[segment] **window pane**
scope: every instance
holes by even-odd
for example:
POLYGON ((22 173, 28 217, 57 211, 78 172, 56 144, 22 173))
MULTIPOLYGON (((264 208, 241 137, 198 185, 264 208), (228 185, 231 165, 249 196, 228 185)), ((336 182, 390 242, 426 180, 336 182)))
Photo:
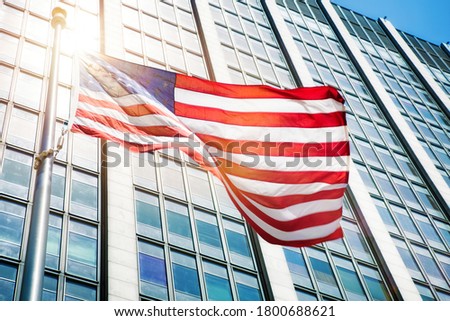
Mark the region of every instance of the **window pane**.
POLYGON ((3 66, 0 65, 0 98, 8 98, 11 86, 11 82, 13 70, 9 67, 3 66))
POLYGON ((211 188, 209 183, 208 176, 207 172, 202 170, 187 166, 187 173, 191 194, 192 202, 199 205, 209 208, 214 208, 212 200, 211 192, 211 188))
POLYGON ((45 266, 52 269, 59 270, 60 253, 61 245, 61 236, 62 222, 62 218, 63 217, 51 214, 49 218, 48 237, 47 242, 46 257, 45 266))
POLYGON ((406 209, 396 206, 392 206, 393 212, 394 214, 401 226, 403 231, 408 238, 411 239, 418 241, 423 243, 422 237, 420 235, 417 228, 414 223, 406 209))
POLYGON ((44 71, 46 54, 46 49, 40 46, 33 44, 29 42, 25 42, 22 50, 22 54, 20 64, 21 67, 41 75, 45 72, 44 71))
POLYGON ((22 237, 25 213, 26 211, 26 207, 22 205, 4 200, 0 200, 0 256, 4 256, 18 259, 22 242, 22 237))
POLYGON ((335 262, 337 270, 344 288, 347 295, 348 300, 357 301, 366 301, 367 299, 358 276, 352 263, 349 261, 336 256, 334 256, 333 259, 335 262))
POLYGON ((312 268, 318 284, 319 290, 323 293, 327 294, 341 298, 341 294, 337 285, 335 277, 332 271, 331 267, 325 254, 321 251, 311 248, 310 247, 307 251, 309 255, 312 268))
POLYGON ((167 287, 167 278, 165 265, 164 252, 162 248, 158 246, 149 244, 142 242, 138 242, 139 254, 139 264, 140 286, 140 290, 142 294, 165 300, 168 298, 167 287))
POLYGON ((56 301, 57 299, 57 292, 58 278, 55 276, 46 274, 44 277, 43 286, 42 297, 42 301, 56 301))
POLYGON ((34 150, 36 135, 37 122, 38 120, 37 114, 32 113, 20 108, 13 108, 7 138, 7 142, 30 150, 34 150))
POLYGON ((183 177, 181 169, 181 164, 173 161, 169 159, 164 159, 166 166, 161 166, 161 172, 162 176, 163 184, 162 183, 164 193, 184 200, 186 199, 183 180, 183 177))
POLYGON ((309 288, 313 288, 310 276, 307 269, 303 254, 299 252, 299 249, 289 249, 285 247, 283 249, 291 275, 294 283, 298 285, 304 286, 309 288))
POLYGON ((417 263, 415 259, 411 253, 405 242, 395 238, 394 237, 394 241, 402 259, 412 277, 422 281, 424 281, 424 278, 417 263))
POLYGON ((203 211, 195 210, 194 214, 195 214, 198 237, 200 245, 200 252, 203 254, 223 259, 223 255, 222 244, 218 226, 216 216, 203 211))
POLYGON ((35 109, 39 109, 40 103, 42 84, 42 78, 40 78, 21 72, 18 77, 16 87, 14 98, 14 101, 19 104, 25 105, 35 109))
POLYGON ((98 180, 95 176, 75 170, 73 170, 72 175, 72 182, 71 205, 70 212, 93 220, 97 220, 97 206, 98 202, 97 198, 98 190, 97 191, 98 180))
POLYGON ((172 268, 174 280, 175 294, 175 299, 178 300, 189 300, 189 301, 201 299, 200 289, 197 271, 196 263, 194 258, 186 255, 175 252, 171 252, 172 260, 172 268), (190 282, 186 282, 187 279, 190 282))
POLYGON ((67 271, 89 279, 96 280, 97 278, 97 255, 98 257, 97 227, 73 221, 71 221, 69 225, 68 255, 67 266, 67 271))
POLYGON ((231 301, 232 299, 230 284, 228 277, 227 269, 224 267, 217 264, 206 262, 204 260, 203 264, 205 276, 207 294, 208 300, 217 301, 231 301))
POLYGON ((63 210, 64 205, 65 187, 66 167, 58 164, 54 164, 53 169, 52 179, 51 194, 51 207, 56 209, 63 210))
POLYGON ((132 156, 133 168, 133 173, 134 183, 143 187, 148 188, 154 190, 158 190, 157 185, 157 181, 155 167, 156 166, 155 161, 155 155, 152 153, 133 153, 132 156))
POLYGON ((261 291, 260 293, 258 282, 255 276, 247 273, 241 272, 234 270, 234 276, 239 299, 241 301, 258 301, 262 300, 261 291))
POLYGON ((31 173, 31 166, 32 160, 31 156, 18 152, 14 151, 10 149, 6 149, 0 174, 0 191, 17 197, 27 199, 31 173))
POLYGON ((365 281, 373 300, 380 301, 391 300, 390 295, 386 287, 381 278, 380 274, 374 269, 361 265, 360 266, 360 270, 363 275, 365 281))
POLYGON ((97 297, 97 290, 94 286, 70 280, 67 280, 66 283, 65 295, 64 300, 67 301, 96 301, 97 297))
POLYGON ((253 261, 251 256, 250 247, 245 230, 244 225, 240 224, 227 220, 223 220, 223 223, 225 230, 226 239, 232 262, 236 264, 244 266, 250 268, 254 268, 253 261))
MULTIPOLYGON (((11 64, 14 64, 19 41, 20 40, 16 37, 11 36, 2 32, 0 32, 0 43, 2 43, 2 46, 0 46, 0 60, 11 64)), ((0 21, 2 21, 3 17, 0 13, 0 21)), ((4 24, 0 22, 0 25, 4 24)))
POLYGON ((417 256, 421 264, 432 284, 446 288, 448 288, 448 285, 442 273, 439 269, 438 266, 428 250, 419 246, 413 245, 413 249, 417 256))
POLYGON ((6 263, 0 262, 0 301, 12 301, 14 297, 14 291, 16 280, 17 272, 17 268, 14 266, 6 263))
POLYGON ((97 171, 98 165, 98 139, 90 136, 79 134, 73 134, 73 149, 72 160, 73 164, 81 166, 94 171, 97 171))
POLYGON ((136 204, 137 228, 137 232, 142 235, 157 239, 162 240, 161 220, 158 197, 154 195, 137 191, 136 192, 136 204))
POLYGON ((351 223, 347 221, 343 221, 342 224, 344 230, 344 234, 346 239, 349 243, 351 249, 356 258, 373 263, 373 259, 372 258, 368 247, 365 242, 364 238, 356 225, 351 223))
POLYGON ((173 202, 165 200, 166 209, 167 221, 169 233, 169 242, 173 244, 184 248, 193 249, 191 228, 188 214, 188 210, 186 206, 173 202))

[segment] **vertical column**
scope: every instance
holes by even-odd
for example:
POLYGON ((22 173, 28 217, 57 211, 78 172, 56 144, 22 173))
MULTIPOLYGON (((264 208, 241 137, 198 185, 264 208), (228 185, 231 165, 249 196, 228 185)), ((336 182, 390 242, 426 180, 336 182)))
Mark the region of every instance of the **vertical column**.
POLYGON ((417 75, 420 79, 426 88, 444 112, 450 117, 450 100, 426 69, 393 25, 387 20, 379 17, 378 21, 386 33, 417 75))
MULTIPOLYGON (((107 153, 107 169, 108 173, 107 178, 107 229, 108 239, 107 243, 108 300, 122 300, 139 301, 139 280, 136 223, 133 180, 131 164, 131 156, 129 151, 112 143, 108 143, 108 147, 102 150, 107 153)), ((104 2, 103 22, 104 40, 103 48, 106 55, 123 58, 124 53, 121 11, 121 0, 109 0, 104 2)))
POLYGON ((202 43, 212 80, 228 83, 232 82, 227 66, 226 58, 222 49, 221 45, 210 9, 208 1, 194 1, 191 2, 193 8, 202 43))
POLYGON ((361 76, 369 88, 371 92, 398 138, 402 141, 403 145, 421 173, 426 182, 432 190, 439 202, 445 212, 450 213, 450 190, 438 170, 421 145, 396 106, 368 63, 337 14, 329 0, 321 0, 320 3, 347 51, 354 64, 359 71, 361 76))
POLYGON ((309 72, 301 54, 296 45, 287 27, 283 17, 277 7, 277 4, 275 0, 265 0, 263 2, 266 12, 270 19, 271 24, 277 36, 284 55, 295 78, 298 79, 303 87, 310 86, 314 86, 314 82, 309 72))
MULTIPOLYGON (((378 213, 363 182, 356 169, 352 164, 350 171, 350 194, 352 202, 356 203, 356 210, 370 236, 374 241, 372 242, 376 252, 385 267, 383 269, 391 282, 398 291, 396 292, 398 299, 420 301, 421 297, 410 276, 408 271, 378 213)), ((337 14, 329 0, 318 1, 324 12, 353 62, 371 91, 378 103, 383 110, 399 137, 408 144, 408 148, 412 151, 416 152, 417 158, 423 160, 422 166, 424 170, 431 167, 437 173, 434 173, 438 179, 443 180, 410 129, 366 60, 337 14)))

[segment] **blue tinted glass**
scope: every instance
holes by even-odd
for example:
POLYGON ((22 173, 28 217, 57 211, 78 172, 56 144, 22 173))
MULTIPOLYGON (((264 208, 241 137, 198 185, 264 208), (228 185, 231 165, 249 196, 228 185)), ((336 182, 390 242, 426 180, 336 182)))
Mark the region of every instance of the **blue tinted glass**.
POLYGON ((141 201, 136 201, 136 206, 137 216, 138 222, 145 224, 150 225, 154 227, 161 228, 161 221, 160 217, 159 208, 151 204, 146 203, 141 201))
POLYGON ((302 254, 296 251, 293 251, 283 247, 284 252, 288 265, 294 283, 305 286, 311 288, 312 284, 308 273, 304 259, 302 254))
POLYGON ((311 293, 299 290, 296 290, 297 299, 300 301, 317 301, 317 299, 316 295, 312 294, 311 293))
POLYGON ((164 259, 158 258, 141 253, 139 253, 140 273, 140 278, 145 281, 153 283, 164 286, 167 284, 167 279, 165 266, 164 259))
POLYGON ((210 274, 205 273, 205 277, 208 297, 209 300, 224 301, 228 301, 232 300, 232 296, 229 281, 226 279, 210 274))
POLYGON ((68 280, 66 283, 66 286, 65 301, 95 301, 97 296, 97 292, 96 287, 86 284, 84 284, 68 280))
POLYGON ((332 295, 336 296, 341 297, 340 292, 337 286, 337 284, 329 263, 312 257, 310 257, 311 264, 317 279, 318 285, 321 292, 332 295))
POLYGON ((231 230, 225 230, 227 239, 227 241, 230 251, 238 253, 244 256, 246 256, 250 257, 251 255, 248 243, 246 238, 245 235, 239 233, 231 230))
POLYGON ((20 248, 21 244, 23 227, 25 211, 25 207, 14 203, 5 201, 0 201, 0 255, 15 258, 19 257, 20 248))
POLYGON ((174 277, 174 282, 176 291, 192 295, 200 298, 200 289, 198 281, 197 271, 191 268, 177 264, 172 264, 173 271, 174 277))
POLYGON ((200 220, 196 220, 197 224, 198 234, 200 242, 206 243, 212 246, 216 247, 220 247, 222 246, 220 238, 219 231, 217 226, 200 220))
POLYGON ((360 282, 355 272, 340 266, 337 266, 337 270, 343 284, 349 300, 367 300, 360 282))
POLYGON ((84 224, 73 222, 71 224, 69 235, 69 244, 68 255, 67 270, 72 273, 94 280, 97 278, 97 239, 95 238, 96 231, 95 227, 84 224))
POLYGON ((57 287, 58 281, 57 277, 53 276, 45 275, 44 278, 43 290, 42 295, 42 300, 45 301, 56 301, 57 295, 56 296, 57 291, 57 287))
POLYGON ((171 211, 167 211, 167 218, 168 222, 169 232, 183 236, 189 238, 191 238, 191 231, 189 219, 187 216, 176 213, 171 211))
POLYGON ((50 220, 48 234, 46 256, 46 267, 52 268, 57 270, 59 266, 59 259, 61 243, 61 228, 62 218, 51 215, 50 220))
POLYGON ((239 300, 244 301, 259 301, 261 300, 261 296, 259 290, 260 289, 255 288, 242 284, 237 283, 237 287, 239 298, 239 300))
POLYGON ((384 284, 379 280, 365 275, 364 278, 369 289, 370 294, 371 294, 373 299, 382 301, 385 300, 389 300, 389 296, 386 289, 384 284))
POLYGON ((15 281, 16 279, 17 270, 18 269, 13 266, 5 264, 0 263, 0 301, 12 301, 14 296, 15 281))

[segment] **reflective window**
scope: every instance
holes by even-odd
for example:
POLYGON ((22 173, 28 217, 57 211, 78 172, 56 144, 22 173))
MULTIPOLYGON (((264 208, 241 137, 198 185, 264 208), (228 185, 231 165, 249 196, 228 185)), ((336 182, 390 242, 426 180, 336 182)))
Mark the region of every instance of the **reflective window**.
POLYGON ((18 77, 16 87, 14 98, 15 102, 35 109, 39 109, 41 95, 42 85, 42 79, 28 74, 23 72, 21 72, 18 77))
POLYGON ((72 163, 79 166, 95 171, 97 171, 98 167, 98 139, 90 136, 79 134, 73 134, 73 144, 72 163))
POLYGON ((249 244, 244 225, 239 223, 224 219, 223 222, 227 243, 231 258, 231 262, 240 265, 250 268, 254 268, 249 244))
POLYGON ((163 185, 162 183, 164 193, 181 199, 186 199, 183 180, 183 177, 181 169, 181 164, 177 162, 173 161, 169 159, 165 159, 165 166, 161 166, 161 170, 163 185))
POLYGON ((207 295, 209 300, 216 301, 232 301, 232 296, 228 274, 227 269, 223 266, 205 261, 203 261, 203 267, 205 278, 207 295))
POLYGON ((234 270, 234 277, 236 284, 237 292, 239 301, 258 301, 262 300, 262 296, 259 287, 258 282, 256 277, 250 274, 238 271, 239 270, 234 270))
POLYGON ((13 108, 8 131, 7 142, 30 150, 34 150, 35 141, 36 137, 36 132, 38 116, 37 114, 32 113, 20 108, 13 108))
POLYGON ((373 262, 369 249, 364 239, 364 238, 357 225, 343 220, 342 225, 344 232, 345 238, 349 243, 352 252, 355 257, 368 262, 373 262))
MULTIPOLYGON (((16 54, 18 46, 19 40, 17 37, 11 36, 5 33, 1 32, 0 33, 0 43, 1 41, 2 45, 0 48, 0 60, 11 64, 14 64, 16 58, 16 54)), ((3 15, 1 19, 0 25, 3 24, 3 15)))
POLYGON ((98 236, 97 227, 71 220, 69 224, 68 249, 67 268, 68 272, 90 279, 95 280, 97 279, 97 268, 98 246, 97 242, 98 236))
POLYGON ((294 284, 300 285, 305 287, 312 288, 311 278, 308 272, 304 258, 302 253, 297 249, 292 249, 284 247, 283 249, 294 284))
POLYGON ((57 294, 58 278, 55 276, 47 274, 44 275, 43 286, 42 297, 42 301, 56 301, 57 299, 57 294))
POLYGON ((49 219, 48 235, 47 242, 46 255, 46 259, 45 263, 46 267, 57 270, 59 270, 60 257, 61 241, 62 221, 62 217, 58 215, 50 214, 49 219))
POLYGON ((163 249, 159 246, 153 245, 148 243, 140 242, 138 243, 139 259, 140 293, 163 300, 168 300, 167 283, 167 277, 165 265, 165 258, 163 249))
POLYGON ((195 219, 198 236, 198 238, 200 245, 200 252, 203 254, 215 257, 222 259, 224 258, 223 254, 221 237, 219 232, 219 228, 217 224, 217 220, 216 216, 200 210, 195 210, 195 219))
POLYGON ((12 301, 14 298, 14 292, 16 280, 17 272, 17 268, 14 266, 6 263, 0 262, 0 301, 12 301))
POLYGON ((353 265, 350 260, 343 259, 337 256, 333 256, 333 261, 335 262, 337 271, 344 288, 346 295, 348 300, 357 301, 366 301, 367 299, 358 276, 353 265))
POLYGON ((0 65, 0 98, 8 98, 10 91, 11 86, 11 82, 13 71, 11 68, 4 66, 0 65))
POLYGON ((31 156, 10 149, 6 149, 4 154, 3 163, 0 173, 0 191, 17 197, 27 199, 31 173, 31 166, 32 160, 31 156))
POLYGON ((448 285, 444 277, 437 264, 427 249, 419 246, 411 245, 418 258, 427 276, 430 280, 432 284, 448 288, 448 285))
POLYGON ((308 248, 307 250, 313 271, 314 275, 315 275, 320 292, 326 294, 341 298, 341 294, 337 284, 335 276, 332 270, 325 253, 322 251, 312 248, 308 248))
POLYGON ((93 220, 97 220, 98 192, 98 177, 76 170, 72 170, 72 181, 71 204, 70 209, 71 213, 79 215, 93 220))
POLYGON ((172 263, 172 269, 174 281, 175 293, 175 300, 186 300, 190 301, 195 300, 200 300, 201 298, 200 288, 195 259, 193 257, 176 252, 172 251, 171 253, 172 263), (190 282, 186 282, 187 279, 190 282))
POLYGON ((137 233, 148 237, 157 239, 162 240, 161 220, 159 202, 158 197, 154 195, 137 191, 135 191, 136 203, 137 229, 137 233))
POLYGON ((192 233, 191 228, 190 221, 188 213, 188 208, 184 205, 167 200, 166 199, 165 204, 169 234, 169 242, 175 245, 185 248, 189 249, 193 249, 192 233))
POLYGON ((56 209, 63 210, 64 205, 65 187, 66 170, 65 166, 60 165, 56 163, 53 166, 52 182, 51 193, 51 199, 50 203, 51 207, 56 209))
POLYGON ((66 283, 64 301, 97 301, 97 290, 94 286, 72 280, 67 280, 66 283))
POLYGON ((155 155, 152 153, 132 153, 133 175, 134 183, 143 187, 148 188, 154 190, 158 190, 157 185, 157 181, 155 167, 156 166, 155 161, 155 155))
POLYGON ((26 210, 26 206, 16 203, 4 200, 0 200, 0 255, 17 259, 19 258, 22 241, 22 235, 26 210))
POLYGON ((360 270, 363 276, 363 278, 371 295, 372 299, 377 301, 392 300, 388 290, 385 285, 381 278, 380 274, 374 269, 363 265, 359 265, 360 270))
POLYGON ((213 204, 210 183, 209 185, 208 175, 206 171, 187 166, 187 173, 191 195, 192 202, 199 205, 209 208, 214 208, 213 204))

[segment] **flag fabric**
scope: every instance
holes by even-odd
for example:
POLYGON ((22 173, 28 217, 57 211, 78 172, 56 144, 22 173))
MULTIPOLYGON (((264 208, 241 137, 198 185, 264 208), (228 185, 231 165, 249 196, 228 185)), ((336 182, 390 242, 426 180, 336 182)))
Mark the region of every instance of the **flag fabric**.
POLYGON ((262 85, 238 85, 219 83, 148 67, 101 55, 83 55, 80 60, 80 82, 78 106, 72 127, 73 131, 117 142, 141 152, 153 151, 163 148, 177 147, 191 157, 202 167, 210 171, 222 181, 233 203, 252 228, 268 242, 295 247, 308 246, 342 237, 341 220, 344 193, 348 182, 349 145, 343 100, 336 89, 328 86, 299 88, 284 90, 262 85))

